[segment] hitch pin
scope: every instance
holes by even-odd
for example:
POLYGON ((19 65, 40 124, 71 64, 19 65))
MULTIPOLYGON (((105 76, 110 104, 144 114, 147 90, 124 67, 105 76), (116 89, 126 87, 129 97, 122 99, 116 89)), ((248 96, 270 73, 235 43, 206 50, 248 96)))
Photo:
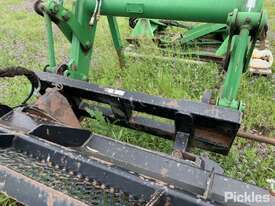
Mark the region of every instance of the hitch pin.
POLYGON ((34 89, 34 94, 33 92, 34 96, 38 97, 39 95, 40 97, 41 84, 40 80, 38 80, 38 84, 37 88, 34 89))
POLYGON ((63 86, 61 83, 52 83, 52 84, 55 88, 56 89, 59 91, 63 90, 64 87, 63 86))

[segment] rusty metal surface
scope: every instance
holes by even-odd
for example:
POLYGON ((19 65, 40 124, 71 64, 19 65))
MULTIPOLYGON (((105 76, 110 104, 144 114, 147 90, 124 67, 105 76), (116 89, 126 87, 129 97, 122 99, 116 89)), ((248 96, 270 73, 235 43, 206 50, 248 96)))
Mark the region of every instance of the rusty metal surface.
POLYGON ((68 126, 76 128, 81 128, 80 124, 71 107, 71 106, 66 98, 59 92, 57 88, 50 88, 46 90, 46 93, 39 98, 33 106, 37 108, 44 111, 46 113, 50 115, 62 123, 68 126))
POLYGON ((239 137, 255 141, 262 143, 269 144, 275 146, 275 137, 268 137, 260 135, 249 133, 242 130, 239 130, 238 134, 237 134, 239 137))
MULTIPOLYGON (((126 40, 131 43, 128 47, 126 47, 124 54, 129 57, 146 60, 147 59, 153 59, 166 62, 184 62, 198 64, 204 64, 208 62, 212 62, 217 64, 221 66, 224 64, 224 58, 220 56, 215 55, 215 53, 209 48, 207 52, 206 48, 204 52, 194 52, 178 53, 172 50, 167 49, 160 49, 156 51, 161 54, 153 55, 147 55, 138 51, 138 50, 134 45, 138 44, 137 39, 133 39, 129 38, 126 40)), ((153 54, 157 52, 153 50, 152 49, 154 48, 146 47, 146 49, 151 50, 153 54)))
MULTIPOLYGON (((23 108, 19 108, 13 111, 12 111, 0 118, 0 123, 7 126, 8 127, 12 128, 12 129, 22 133, 30 131, 34 128, 41 124, 44 124, 50 121, 51 119, 43 117, 44 116, 36 116, 35 120, 30 113, 30 115, 29 115, 25 113, 23 108)), ((51 122, 55 122, 53 121, 51 121, 51 122)))
MULTIPOLYGON (((7 114, 0 119, 0 124, 12 129, 12 130, 17 132, 36 136, 38 137, 66 147, 81 147, 89 140, 91 133, 89 130, 78 128, 69 127, 65 125, 60 123, 60 122, 50 115, 39 109, 34 107, 27 107, 22 108, 18 108, 7 114)), ((1 136, 1 142, 3 143, 4 139, 1 136)), ((6 144, 9 145, 9 140, 8 138, 6 144)))

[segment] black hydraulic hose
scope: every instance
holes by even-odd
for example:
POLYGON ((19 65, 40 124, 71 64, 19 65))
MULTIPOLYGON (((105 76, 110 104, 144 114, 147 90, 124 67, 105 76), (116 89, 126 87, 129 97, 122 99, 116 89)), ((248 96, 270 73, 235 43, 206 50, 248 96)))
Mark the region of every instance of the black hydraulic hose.
POLYGON ((0 69, 0 78, 10 78, 18 76, 25 76, 30 82, 32 86, 32 87, 31 91, 27 97, 22 103, 21 105, 25 105, 28 101, 33 95, 35 91, 40 89, 40 84, 41 86, 40 80, 36 74, 34 72, 27 69, 23 67, 18 66, 16 67, 7 67, 3 69, 0 69))

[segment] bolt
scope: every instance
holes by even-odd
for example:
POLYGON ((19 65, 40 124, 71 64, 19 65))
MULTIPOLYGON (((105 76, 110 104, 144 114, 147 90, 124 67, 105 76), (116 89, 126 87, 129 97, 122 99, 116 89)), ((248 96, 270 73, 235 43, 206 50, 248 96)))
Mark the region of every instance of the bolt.
POLYGON ((176 157, 177 158, 182 159, 183 155, 182 157, 182 152, 179 150, 174 150, 172 154, 172 156, 176 157))
POLYGON ((70 19, 70 15, 69 17, 68 12, 64 11, 61 16, 63 17, 61 18, 65 21, 68 21, 70 19))
POLYGON ((85 75, 83 73, 81 77, 83 81, 87 81, 88 79, 89 78, 85 75))
POLYGON ((245 21, 248 25, 251 21, 251 20, 248 16, 245 20, 245 21))
POLYGON ((75 71, 77 70, 77 65, 75 64, 72 65, 72 70, 75 71))
POLYGON ((56 3, 56 5, 54 5, 53 10, 56 14, 57 13, 59 9, 59 7, 56 3))
POLYGON ((56 14, 58 12, 59 8, 59 6, 54 2, 52 2, 52 3, 48 5, 49 10, 54 14, 56 14))
POLYGON ((91 42, 90 41, 86 41, 88 42, 85 42, 84 46, 85 50, 89 50, 91 46, 91 42))

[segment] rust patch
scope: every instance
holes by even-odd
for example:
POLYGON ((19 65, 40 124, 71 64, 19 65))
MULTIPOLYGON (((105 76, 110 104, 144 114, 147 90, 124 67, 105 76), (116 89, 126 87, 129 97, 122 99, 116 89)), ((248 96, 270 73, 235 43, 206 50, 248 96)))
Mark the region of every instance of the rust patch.
POLYGON ((41 110, 42 110, 53 117, 57 120, 66 125, 75 128, 81 128, 80 124, 69 103, 67 99, 59 92, 57 88, 51 88, 46 90, 46 93, 39 98, 34 105, 34 107, 36 107, 41 110))
POLYGON ((160 173, 163 177, 167 177, 166 176, 168 172, 168 169, 164 168, 162 168, 160 172, 160 173))
POLYGON ((166 104, 167 106, 176 107, 178 106, 178 101, 176 100, 172 100, 170 101, 166 104))
POLYGON ((51 195, 49 195, 47 201, 47 205, 49 206, 53 206, 54 204, 53 196, 51 195))
POLYGON ((229 135, 219 132, 218 133, 215 129, 203 128, 198 128, 196 129, 195 130, 195 135, 196 137, 200 137, 201 139, 205 139, 212 144, 217 144, 226 146, 230 146, 230 145, 232 141, 228 136, 229 135))

